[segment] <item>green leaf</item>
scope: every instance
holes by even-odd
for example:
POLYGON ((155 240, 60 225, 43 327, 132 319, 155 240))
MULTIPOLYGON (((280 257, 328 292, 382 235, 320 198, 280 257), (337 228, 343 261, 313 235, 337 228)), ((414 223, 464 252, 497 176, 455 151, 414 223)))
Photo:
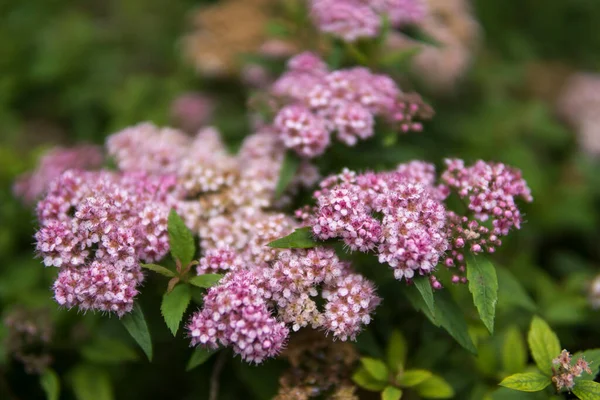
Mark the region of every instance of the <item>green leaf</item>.
POLYGON ((300 166, 300 158, 291 151, 287 151, 284 156, 279 175, 279 179, 276 186, 275 191, 275 198, 278 200, 288 187, 291 182, 296 174, 300 166))
POLYGON ((446 289, 435 293, 436 301, 436 320, 460 345, 473 354, 477 355, 477 350, 468 332, 468 327, 461 310, 446 289))
POLYGON ((175 337, 184 314, 191 300, 191 294, 190 287, 186 284, 174 286, 172 291, 164 294, 161 306, 161 312, 168 327, 175 337))
POLYGON ((587 380, 576 382, 575 386, 573 387, 572 392, 581 400, 596 400, 600 399, 600 383, 595 382, 587 380))
POLYGON ((172 271, 162 266, 154 264, 141 264, 142 268, 148 269, 167 277, 174 277, 175 273, 172 271))
POLYGON ((105 370, 86 365, 82 365, 75 368, 70 375, 70 379, 75 396, 78 400, 111 400, 114 398, 112 385, 109 377, 105 370))
POLYGON ((151 338, 149 330, 142 310, 138 303, 135 303, 132 312, 121 319, 122 323, 133 338, 140 346, 147 356, 149 361, 152 361, 152 355, 153 355, 151 338))
POLYGON ((482 256, 474 256, 468 253, 467 258, 467 275, 469 290, 472 294, 474 303, 479 313, 481 319, 489 332, 493 334, 494 328, 494 322, 496 306, 498 298, 498 281, 495 268, 489 261, 482 256))
POLYGON ((138 360, 138 355, 135 350, 126 344, 119 340, 103 337, 90 344, 83 347, 81 351, 82 356, 89 361, 96 363, 117 364, 123 362, 138 360))
POLYGON ((361 388, 371 391, 379 391, 383 390, 386 386, 386 382, 381 382, 372 377, 372 376, 365 368, 361 367, 353 374, 352 378, 353 382, 357 384, 361 388))
POLYGON ((559 339, 556 335, 544 320, 536 316, 533 317, 528 335, 528 343, 533 357, 540 371, 549 376, 552 375, 552 360, 560 354, 561 350, 559 339))
POLYGON ((403 33, 410 38, 419 42, 436 47, 442 47, 442 44, 436 39, 430 35, 421 28, 417 26, 408 26, 402 29, 402 33, 403 33))
POLYGON ((382 382, 387 382, 389 372, 385 363, 380 360, 372 358, 366 357, 362 357, 360 360, 363 366, 372 377, 376 380, 382 382))
POLYGON ((521 391, 526 392, 535 392, 540 391, 544 389, 551 384, 550 378, 541 374, 537 373, 533 373, 519 373, 506 377, 499 385, 512 389, 521 391))
POLYGON ((406 387, 412 387, 418 385, 423 382, 430 378, 432 375, 431 371, 420 369, 413 369, 411 370, 407 370, 400 374, 399 373, 398 381, 401 386, 406 387))
POLYGON ((202 288, 209 288, 217 284, 224 275, 218 274, 202 274, 204 275, 195 276, 187 281, 195 286, 202 288))
POLYGON ((402 390, 392 386, 387 386, 381 393, 381 400, 397 400, 401 399, 402 395, 402 390))
POLYGON ((438 376, 434 375, 415 387, 415 389, 420 396, 426 398, 443 399, 450 398, 454 397, 454 389, 442 378, 438 376))
POLYGON ((581 352, 575 353, 571 359, 576 362, 579 359, 583 357, 588 363, 591 370, 592 370, 592 374, 589 374, 584 371, 581 377, 575 378, 575 380, 593 380, 599 372, 600 366, 600 349, 592 349, 581 352))
POLYGON ((297 229, 292 233, 282 238, 276 240, 268 244, 269 247, 276 248, 311 248, 315 247, 319 245, 313 238, 311 227, 305 227, 297 229))
POLYGON ((413 280, 415 286, 419 292, 423 299, 429 311, 433 315, 435 315, 435 311, 433 290, 430 282, 428 278, 424 276, 422 277, 418 277, 413 280))
POLYGON ((46 395, 46 400, 59 400, 60 392, 60 381, 58 376, 54 370, 50 368, 46 368, 40 376, 40 383, 46 395))
POLYGON ((413 307, 418 311, 422 312, 429 320, 432 324, 439 327, 440 325, 436 318, 435 314, 432 314, 429 308, 421 295, 414 285, 409 286, 405 286, 403 292, 413 307))
POLYGON ((523 338, 517 326, 511 326, 505 334, 502 354, 503 368, 506 373, 512 374, 520 372, 524 370, 526 366, 528 356, 526 346, 523 338))
POLYGON ((532 312, 536 310, 537 306, 520 283, 508 269, 498 267, 496 270, 498 279, 499 293, 499 303, 518 306, 532 312))
POLYGON ((407 345, 406 340, 400 331, 394 330, 391 335, 389 339, 389 343, 387 349, 387 361, 388 365, 393 372, 395 372, 402 368, 406 364, 407 350, 407 345))
POLYGON ((196 347, 189 360, 185 371, 189 371, 199 366, 208 360, 212 355, 216 353, 216 350, 211 350, 205 349, 201 347, 196 347))
POLYGON ((181 262, 182 266, 187 266, 192 260, 195 254, 195 245, 193 236, 191 232, 187 227, 182 219, 175 210, 171 210, 168 219, 168 232, 171 256, 175 259, 177 259, 181 262))

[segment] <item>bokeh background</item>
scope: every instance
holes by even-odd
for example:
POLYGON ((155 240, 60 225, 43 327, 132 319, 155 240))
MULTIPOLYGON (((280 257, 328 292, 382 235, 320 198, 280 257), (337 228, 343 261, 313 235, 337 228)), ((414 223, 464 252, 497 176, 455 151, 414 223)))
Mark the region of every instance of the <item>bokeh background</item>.
MULTIPOLYGON (((49 289, 54 271, 42 269, 39 260, 33 258, 34 215, 31 207, 13 196, 12 185, 18 175, 34 168, 39 157, 49 148, 84 143, 102 144, 106 135, 141 121, 175 125, 191 131, 208 122, 218 127, 233 147, 252 128, 245 105, 283 64, 264 60, 255 53, 277 59, 304 48, 303 39, 286 38, 277 15, 264 0, 193 1, 189 0, 108 0, 101 2, 63 0, 0 1, 0 313, 4 319, 18 306, 43 309, 55 323, 55 369, 68 368, 78 356, 70 343, 88 344, 93 329, 107 329, 107 335, 122 335, 117 324, 98 326, 96 315, 78 316, 75 311, 57 313, 49 289)), ((600 34, 600 3, 596 0, 476 0, 472 2, 433 0, 438 13, 430 31, 442 47, 424 50, 400 75, 404 86, 419 91, 437 112, 421 134, 401 137, 384 157, 366 144, 347 151, 346 157, 359 159, 358 168, 386 166, 416 158, 437 162, 449 156, 507 162, 521 169, 531 187, 535 202, 526 208, 526 225, 497 256, 498 261, 512 270, 539 305, 538 312, 558 329, 563 344, 574 350, 600 346, 599 293, 593 293, 589 284, 600 272, 600 34)), ((183 369, 169 371, 144 365, 120 379, 119 366, 108 372, 119 398, 199 398, 207 384, 210 365, 185 378, 183 369)), ((0 399, 44 398, 36 378, 11 356, 8 328, 0 325, 0 399)), ((239 398, 240 393, 250 393, 257 398, 269 398, 271 387, 277 384, 277 363, 257 369, 231 364, 240 380, 227 387, 223 398, 239 398)), ((157 363, 185 358, 186 345, 183 339, 177 349, 158 348, 157 363)), ((479 374, 486 376, 484 360, 479 374)))

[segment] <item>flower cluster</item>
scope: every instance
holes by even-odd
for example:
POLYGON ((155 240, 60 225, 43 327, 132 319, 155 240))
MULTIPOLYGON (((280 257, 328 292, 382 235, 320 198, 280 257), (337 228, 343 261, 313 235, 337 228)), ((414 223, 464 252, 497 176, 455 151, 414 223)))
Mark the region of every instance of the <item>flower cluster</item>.
POLYGON ((274 121, 274 128, 279 134, 285 146, 294 150, 302 157, 311 158, 322 154, 330 142, 330 135, 335 132, 338 139, 349 146, 355 145, 359 139, 363 140, 373 136, 375 117, 380 116, 397 125, 401 132, 422 131, 422 126, 419 120, 431 118, 432 114, 431 108, 422 102, 417 94, 403 94, 392 79, 385 75, 375 74, 366 68, 358 67, 329 72, 323 61, 311 53, 303 53, 289 60, 288 69, 272 86, 272 94, 281 99, 287 104, 278 111, 274 121))
POLYGON ((561 354, 551 362, 556 368, 553 367, 553 373, 552 380, 558 392, 564 388, 568 390, 573 388, 575 384, 574 378, 579 377, 585 372, 592 375, 592 370, 590 369, 589 364, 584 358, 580 358, 572 365, 572 355, 566 350, 562 350, 561 354))
POLYGON ((311 16, 315 24, 320 31, 334 35, 350 43, 362 38, 370 38, 378 36, 382 27, 382 15, 386 16, 393 27, 399 27, 405 25, 418 23, 427 15, 427 8, 425 2, 421 0, 376 0, 372 1, 358 0, 310 0, 311 16))
POLYGON ((18 177, 13 189, 15 195, 27 203, 32 203, 45 193, 50 182, 57 178, 65 171, 71 169, 95 169, 100 167, 104 163, 104 158, 100 147, 89 145, 81 145, 76 147, 68 148, 56 147, 47 153, 40 159, 39 164, 35 171, 18 177))
MULTIPOLYGON (((513 228, 519 229, 523 218, 514 200, 519 197, 527 201, 533 201, 529 189, 518 171, 501 164, 487 163, 479 161, 469 168, 460 160, 447 160, 447 169, 442 175, 442 185, 435 186, 435 173, 433 165, 418 161, 399 165, 395 171, 376 173, 369 172, 358 175, 350 171, 323 180, 315 194, 317 204, 312 212, 300 209, 298 216, 303 217, 312 228, 313 234, 319 239, 341 238, 350 249, 364 252, 373 251, 377 254, 380 262, 391 266, 397 279, 412 279, 415 273, 429 276, 442 259, 447 267, 459 266, 459 272, 464 272, 464 249, 477 253, 483 251, 493 252, 501 243, 499 237, 506 235, 513 228), (468 215, 461 215, 449 210, 443 202, 452 190, 467 202, 468 215)), ((434 287, 442 287, 436 279, 431 280, 434 287)), ((455 275, 452 281, 457 282, 466 280, 455 275)))

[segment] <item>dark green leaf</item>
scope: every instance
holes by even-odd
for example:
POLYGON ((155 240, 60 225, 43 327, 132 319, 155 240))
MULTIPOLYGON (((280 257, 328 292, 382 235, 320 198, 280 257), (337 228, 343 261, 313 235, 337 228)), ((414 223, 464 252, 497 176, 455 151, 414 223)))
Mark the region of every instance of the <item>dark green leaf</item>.
POLYGON ((375 380, 383 382, 387 382, 389 372, 385 363, 380 360, 372 358, 366 357, 362 357, 360 360, 363 366, 367 371, 375 380))
POLYGON ((161 312, 168 327, 175 337, 184 314, 191 300, 191 294, 190 287, 185 284, 181 284, 174 287, 172 291, 164 294, 161 306, 161 312))
POLYGON ((59 400, 60 392, 60 381, 58 376, 55 371, 50 368, 46 368, 40 376, 40 383, 46 395, 46 400, 59 400))
POLYGON ((415 286, 407 286, 403 289, 403 293, 407 298, 411 304, 416 310, 421 312, 429 319, 432 324, 436 326, 440 326, 439 321, 436 320, 435 314, 432 314, 429 308, 425 302, 423 297, 415 286))
POLYGON ((407 353, 407 345, 406 340, 400 331, 394 330, 391 335, 388 346, 387 351, 387 362, 392 371, 395 372, 402 368, 405 365, 407 353))
POLYGON ((489 261, 482 256, 474 256, 470 254, 467 257, 467 275, 469 290, 472 294, 474 303, 479 313, 481 319, 489 332, 493 334, 495 313, 498 296, 498 281, 495 268, 489 261))
POLYGON ((435 315, 435 308, 433 290, 430 282, 427 276, 418 277, 413 280, 415 286, 419 292, 423 299, 431 315, 435 315))
POLYGON ((540 371, 549 376, 552 375, 552 360, 557 357, 561 351, 560 343, 558 338, 556 335, 544 320, 536 316, 533 317, 528 335, 528 343, 533 357, 540 371))
POLYGON ((529 311, 534 312, 536 309, 536 305, 518 280, 513 275, 509 270, 499 267, 495 269, 497 273, 499 290, 498 289, 499 303, 511 305, 519 306, 529 311))
POLYGON ((189 360, 185 371, 189 371, 199 366, 208 360, 212 355, 216 353, 216 350, 208 350, 197 346, 189 360))
POLYGON ((218 274, 205 274, 196 276, 188 280, 188 282, 193 285, 202 288, 209 288, 217 284, 224 275, 218 274))
POLYGON ((168 219, 168 228, 170 251, 174 259, 177 259, 181 262, 182 266, 187 266, 192 260, 195 254, 195 247, 194 238, 191 232, 187 227, 184 222, 175 210, 171 210, 168 219))
POLYGON ((319 245, 313 238, 311 227, 304 227, 295 230, 294 232, 289 235, 269 243, 268 246, 274 248, 311 248, 315 247, 319 245))
POLYGON ((72 385, 75 396, 78 400, 111 400, 114 398, 112 385, 109 376, 104 370, 86 365, 75 367, 70 376, 72 385))
POLYGON ((499 385, 512 389, 527 392, 535 392, 540 391, 544 389, 551 384, 550 378, 541 374, 537 373, 519 373, 506 377, 499 385))
POLYGON ((119 340, 109 338, 101 337, 93 343, 87 345, 82 348, 81 353, 84 358, 92 362, 97 363, 117 364, 123 362, 138 360, 138 355, 135 350, 126 344, 119 340))
POLYGON ((426 398, 443 399, 450 398, 454 397, 454 390, 443 378, 434 375, 429 378, 425 381, 415 387, 415 389, 420 396, 426 398))
POLYGON ((149 361, 152 361, 152 355, 153 355, 151 338, 149 330, 142 310, 138 303, 135 303, 132 312, 123 317, 121 320, 126 329, 143 350, 147 356, 149 361))
POLYGON ((382 391, 381 396, 381 400, 397 400, 401 399, 402 395, 402 390, 398 388, 392 386, 388 386, 382 391))
POLYGON ((371 391, 381 391, 386 387, 386 383, 379 381, 372 377, 372 376, 364 367, 360 367, 353 375, 352 378, 353 382, 357 384, 361 388, 371 391))
POLYGON ((442 47, 442 44, 436 39, 430 35, 421 28, 415 25, 416 26, 411 26, 403 28, 402 31, 405 35, 412 39, 422 43, 437 47, 442 47))
POLYGON ((470 352, 477 355, 477 351, 468 332, 468 327, 463 315, 462 311, 450 295, 447 290, 442 290, 435 293, 436 303, 436 319, 443 328, 447 330, 450 335, 462 346, 470 352))
POLYGON ((286 190, 296 174, 300 165, 300 158, 291 151, 287 151, 284 156, 280 171, 279 178, 275 190, 275 198, 278 199, 286 190))
POLYGON ((504 337, 504 341, 502 353, 503 368, 506 373, 512 374, 520 372, 524 370, 526 366, 528 356, 525 342, 517 326, 512 326, 507 331, 504 337))
POLYGON ((572 391, 580 400, 596 400, 600 399, 600 383, 595 382, 587 380, 578 381, 573 388, 572 391))
POLYGON ((175 273, 172 271, 162 266, 154 264, 141 264, 142 268, 148 269, 167 277, 174 277, 175 273))

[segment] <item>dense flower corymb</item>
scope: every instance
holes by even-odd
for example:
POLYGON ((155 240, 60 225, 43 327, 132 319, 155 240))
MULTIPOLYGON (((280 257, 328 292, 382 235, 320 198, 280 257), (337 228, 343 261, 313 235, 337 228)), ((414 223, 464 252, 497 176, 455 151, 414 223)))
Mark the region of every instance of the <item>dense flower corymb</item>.
POLYGON ((592 375, 592 370, 590 369, 589 364, 584 358, 579 358, 573 365, 571 354, 566 350, 562 350, 561 354, 553 360, 553 373, 552 380, 558 392, 564 388, 568 390, 572 389, 575 385, 575 378, 581 376, 585 372, 592 375))

